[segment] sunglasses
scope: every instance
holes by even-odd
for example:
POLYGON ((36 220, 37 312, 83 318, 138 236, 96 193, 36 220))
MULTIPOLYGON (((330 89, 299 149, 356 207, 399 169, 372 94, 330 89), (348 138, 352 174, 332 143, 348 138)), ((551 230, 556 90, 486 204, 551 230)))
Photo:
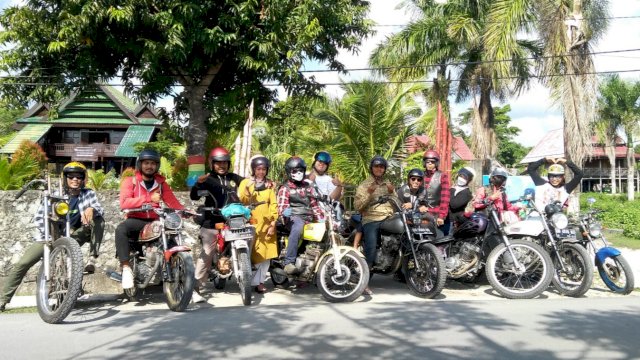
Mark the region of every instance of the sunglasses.
POLYGON ((437 162, 433 160, 425 160, 425 163, 430 164, 434 164, 437 162))
POLYGON ((85 178, 84 176, 78 175, 67 175, 66 178, 72 180, 84 180, 85 178))
POLYGON ((408 180, 413 181, 422 182, 422 178, 416 177, 412 177, 408 180))

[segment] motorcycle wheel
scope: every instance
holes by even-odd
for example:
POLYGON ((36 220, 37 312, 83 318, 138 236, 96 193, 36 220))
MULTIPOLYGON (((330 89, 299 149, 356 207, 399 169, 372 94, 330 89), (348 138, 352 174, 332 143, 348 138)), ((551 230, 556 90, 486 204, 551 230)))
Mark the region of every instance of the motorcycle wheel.
POLYGON ((239 273, 235 275, 239 286, 242 299, 245 306, 251 305, 252 300, 251 277, 252 277, 251 264, 247 250, 248 249, 238 249, 237 252, 239 273))
POLYGON ((334 255, 327 255, 322 261, 319 266, 316 281, 318 287, 323 297, 330 302, 350 302, 361 296, 369 281, 369 270, 366 261, 355 251, 349 250, 341 257, 339 265, 342 272, 342 276, 338 277, 335 267, 334 255))
POLYGON ((549 287, 553 273, 552 262, 548 254, 541 246, 529 241, 515 239, 510 241, 512 250, 519 261, 526 269, 522 272, 517 270, 514 266, 512 257, 505 244, 500 244, 493 249, 487 258, 486 263, 486 276, 493 289, 505 298, 516 299, 528 299, 533 298, 539 295, 549 287))
POLYGON ((289 285, 289 281, 288 277, 282 268, 281 265, 273 265, 273 262, 269 270, 271 280, 274 286, 280 286, 286 289, 289 285))
POLYGON ((561 295, 573 297, 579 297, 585 294, 592 285, 594 269, 589 256, 585 248, 578 244, 570 243, 564 243, 558 250, 558 254, 553 253, 552 258, 554 269, 552 280, 554 286, 561 295), (564 265, 566 271, 562 272, 560 262, 564 265))
POLYGON ((441 293, 446 281, 446 275, 444 261, 442 254, 433 244, 422 244, 415 249, 417 262, 418 262, 421 270, 417 270, 413 255, 411 251, 403 257, 402 265, 406 280, 406 284, 413 295, 424 298, 433 298, 441 293))
POLYGON ((634 277, 633 272, 629 264, 622 255, 617 255, 619 256, 607 257, 603 263, 597 262, 597 268, 602 279, 607 287, 614 292, 621 294, 626 295, 632 292, 634 288, 634 277))
POLYGON ((169 282, 167 281, 163 282, 163 290, 167 304, 170 310, 178 312, 184 311, 190 302, 194 288, 194 273, 195 271, 192 257, 189 253, 183 252, 179 252, 172 255, 169 261, 169 265, 173 281, 169 282))
POLYGON ((44 265, 41 266, 37 279, 36 298, 38 312, 43 321, 47 323, 54 324, 61 323, 68 315, 73 308, 82 288, 83 268, 82 254, 77 241, 71 238, 60 238, 53 243, 49 258, 50 274, 50 279, 46 281, 44 271, 44 265))

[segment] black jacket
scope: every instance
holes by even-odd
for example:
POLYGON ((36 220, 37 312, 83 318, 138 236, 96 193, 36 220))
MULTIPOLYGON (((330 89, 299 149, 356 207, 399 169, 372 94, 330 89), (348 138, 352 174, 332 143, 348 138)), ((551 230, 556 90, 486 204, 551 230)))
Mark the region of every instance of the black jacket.
MULTIPOLYGON (((223 176, 216 174, 212 172, 205 182, 201 183, 197 183, 191 188, 190 197, 193 200, 199 200, 200 196, 197 195, 198 190, 208 190, 214 197, 216 202, 208 196, 205 200, 205 206, 210 207, 216 206, 220 208, 229 203, 240 202, 237 194, 237 190, 240 183, 244 178, 234 173, 228 173, 223 176)), ((206 228, 213 229, 216 223, 225 221, 220 215, 215 215, 207 211, 204 217, 202 227, 206 228)))

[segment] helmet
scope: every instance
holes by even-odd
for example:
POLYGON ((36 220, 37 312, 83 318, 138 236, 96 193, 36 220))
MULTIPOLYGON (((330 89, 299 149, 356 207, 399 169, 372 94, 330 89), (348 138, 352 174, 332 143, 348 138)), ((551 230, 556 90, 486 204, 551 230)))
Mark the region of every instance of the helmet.
POLYGON ((63 174, 66 175, 70 173, 81 173, 86 176, 86 166, 79 162, 74 161, 67 164, 63 167, 63 174))
POLYGON ((291 176, 292 171, 295 169, 301 169, 303 173, 306 172, 307 167, 305 161, 301 158, 297 156, 293 156, 288 159, 285 163, 285 171, 289 180, 294 181, 300 181, 298 180, 294 180, 291 176))
POLYGON ((407 179, 409 179, 412 177, 418 177, 423 178, 424 176, 424 172, 421 170, 417 168, 414 168, 410 170, 407 176, 407 179))
POLYGON ((490 175, 492 177, 497 176, 501 176, 507 178, 509 175, 507 171, 503 168, 499 167, 497 167, 493 169, 490 175))
POLYGON ((377 155, 373 157, 370 163, 369 169, 371 174, 372 174, 372 170, 374 166, 379 165, 383 165, 386 171, 388 164, 386 160, 382 157, 377 155))
POLYGON ((433 150, 427 150, 423 155, 423 160, 429 159, 433 159, 437 161, 441 160, 440 159, 439 153, 437 151, 433 150))
POLYGON ((473 213, 469 219, 463 223, 458 226, 454 231, 453 236, 457 238, 462 238, 475 236, 483 233, 486 229, 488 223, 488 219, 485 214, 479 213, 473 213))
POLYGON ((147 160, 151 160, 156 162, 156 163, 160 164, 160 155, 155 150, 151 150, 148 149, 141 151, 138 156, 136 163, 136 168, 141 171, 141 165, 142 161, 147 160))
POLYGON ((330 165, 332 161, 332 158, 329 153, 324 151, 319 151, 321 152, 317 152, 314 156, 314 164, 316 160, 317 161, 320 161, 327 164, 328 165, 330 165))
POLYGON ((261 155, 257 155, 252 158, 250 164, 252 175, 255 175, 255 169, 259 166, 265 166, 267 170, 267 174, 268 172, 270 167, 270 163, 269 159, 261 155))
POLYGON ((475 170, 473 170, 473 168, 468 167, 464 167, 458 171, 458 176, 460 176, 464 177, 467 181, 467 182, 471 182, 472 180, 475 176, 475 170))
POLYGON ((563 166, 559 164, 553 164, 549 166, 548 171, 548 175, 563 175, 565 174, 565 170, 563 166))
POLYGON ((216 147, 211 150, 209 156, 209 162, 211 163, 215 161, 218 162, 230 162, 230 156, 229 151, 222 147, 216 147))

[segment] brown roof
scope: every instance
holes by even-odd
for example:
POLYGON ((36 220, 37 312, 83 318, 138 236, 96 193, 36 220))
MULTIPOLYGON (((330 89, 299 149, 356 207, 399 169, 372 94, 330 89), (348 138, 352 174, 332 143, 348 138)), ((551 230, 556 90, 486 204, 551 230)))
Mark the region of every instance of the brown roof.
MULTIPOLYGON (((426 135, 412 135, 407 138, 405 142, 405 147, 408 153, 412 154, 418 151, 426 149, 433 145, 431 139, 426 135)), ((453 156, 465 161, 474 160, 475 157, 467 145, 462 137, 453 137, 453 142, 452 146, 453 156)))

